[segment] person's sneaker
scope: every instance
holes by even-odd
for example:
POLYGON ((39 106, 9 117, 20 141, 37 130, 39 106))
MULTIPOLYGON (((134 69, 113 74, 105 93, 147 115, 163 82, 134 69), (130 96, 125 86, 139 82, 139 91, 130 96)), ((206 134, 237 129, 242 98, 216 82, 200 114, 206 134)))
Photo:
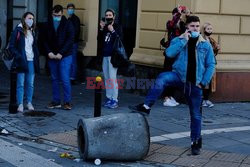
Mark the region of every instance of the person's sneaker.
POLYGON ((61 108, 61 104, 58 102, 52 102, 48 104, 47 108, 51 109, 60 108, 61 108))
POLYGON ((207 100, 206 99, 206 103, 209 108, 213 107, 214 105, 211 101, 207 100))
POLYGON ((66 110, 71 110, 72 109, 72 105, 68 102, 66 102, 65 104, 64 102, 63 109, 66 110))
POLYGON ((23 112, 24 110, 23 104, 19 104, 17 110, 19 112, 23 112))
POLYGON ((177 104, 173 102, 170 98, 168 98, 164 100, 163 105, 164 106, 168 106, 172 107, 177 106, 177 104))
POLYGON ((112 101, 112 99, 107 98, 103 105, 103 107, 108 107, 112 101))
POLYGON ((28 103, 27 106, 28 111, 34 111, 34 107, 33 107, 32 103, 28 103))
POLYGON ((170 97, 171 101, 175 104, 176 104, 176 106, 180 104, 172 97, 170 97))
POLYGON ((111 109, 119 108, 118 107, 118 101, 114 100, 111 100, 111 101, 107 107, 111 109))
POLYGON ((198 141, 194 141, 196 142, 192 142, 191 145, 191 154, 194 155, 199 155, 200 153, 200 147, 198 143, 198 141))
POLYGON ((207 100, 203 100, 202 105, 204 107, 208 107, 207 100))
POLYGON ((150 114, 150 110, 152 110, 150 108, 146 109, 145 105, 143 103, 135 106, 129 106, 128 108, 134 112, 137 112, 142 114, 146 116, 150 114))

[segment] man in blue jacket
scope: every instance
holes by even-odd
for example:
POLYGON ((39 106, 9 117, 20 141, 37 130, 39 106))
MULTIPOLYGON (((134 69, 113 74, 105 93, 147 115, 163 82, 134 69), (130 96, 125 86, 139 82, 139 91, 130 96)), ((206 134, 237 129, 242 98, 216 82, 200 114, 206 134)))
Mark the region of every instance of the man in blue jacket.
POLYGON ((46 107, 51 108, 61 108, 60 87, 60 82, 62 83, 63 89, 64 100, 63 109, 68 110, 72 109, 71 102, 71 89, 70 76, 70 72, 72 61, 72 54, 74 39, 74 30, 73 26, 71 22, 67 20, 65 16, 63 16, 63 7, 60 5, 54 5, 52 12, 52 16, 49 20, 46 26, 46 30, 44 36, 44 47, 48 56, 49 61, 48 62, 51 74, 52 84, 53 99, 51 103, 46 107))
POLYGON ((208 85, 213 75, 215 68, 215 62, 213 50, 209 42, 204 39, 200 34, 200 19, 196 16, 189 16, 186 21, 186 26, 187 30, 181 36, 177 37, 172 40, 170 46, 166 50, 166 56, 173 58, 177 58, 173 65, 173 69, 172 72, 165 72, 160 74, 156 80, 153 88, 149 92, 143 104, 138 105, 129 107, 131 110, 136 111, 145 115, 148 115, 152 106, 158 98, 162 93, 165 88, 169 86, 177 86, 183 89, 186 98, 189 106, 191 119, 191 150, 193 155, 197 155, 200 154, 200 149, 202 144, 201 133, 201 123, 202 115, 201 111, 202 95, 202 87, 208 85))

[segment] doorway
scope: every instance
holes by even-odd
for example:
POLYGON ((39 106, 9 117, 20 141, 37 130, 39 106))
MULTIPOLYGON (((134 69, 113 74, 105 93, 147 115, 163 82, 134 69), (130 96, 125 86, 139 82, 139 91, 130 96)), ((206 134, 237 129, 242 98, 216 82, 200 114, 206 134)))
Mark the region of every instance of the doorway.
POLYGON ((0 22, 0 34, 2 42, 1 46, 2 48, 6 45, 7 39, 6 41, 7 37, 7 7, 8 3, 7 0, 0 0, 0 19, 1 17, 0 22))
POLYGON ((129 57, 130 57, 133 52, 133 48, 135 47, 136 37, 136 30, 137 14, 137 10, 138 0, 125 0, 127 1, 121 0, 123 1, 117 0, 100 0, 99 3, 99 21, 103 16, 104 18, 105 13, 104 13, 106 9, 111 8, 116 12, 116 22, 121 26, 123 34, 123 43, 127 53, 129 57))

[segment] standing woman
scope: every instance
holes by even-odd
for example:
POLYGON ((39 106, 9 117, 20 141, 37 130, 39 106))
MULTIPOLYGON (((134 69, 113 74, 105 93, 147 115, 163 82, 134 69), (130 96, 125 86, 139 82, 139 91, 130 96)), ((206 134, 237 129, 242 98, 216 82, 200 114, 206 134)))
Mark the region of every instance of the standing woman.
POLYGON ((25 94, 27 98, 27 109, 33 111, 34 109, 32 102, 34 83, 35 72, 38 73, 39 71, 39 56, 36 39, 35 34, 35 25, 34 14, 30 12, 26 12, 22 17, 21 22, 15 29, 12 34, 10 39, 9 48, 11 52, 14 56, 14 61, 12 66, 17 72, 17 85, 16 94, 18 107, 17 112, 23 112, 24 110, 23 100, 24 96, 24 86, 25 88, 25 94))
POLYGON ((107 9, 105 12, 105 18, 102 18, 104 19, 100 21, 100 28, 98 36, 98 40, 100 40, 102 47, 102 53, 103 61, 102 66, 104 75, 106 90, 106 100, 103 106, 108 108, 113 109, 118 107, 118 95, 117 74, 117 68, 114 67, 111 62, 111 57, 115 40, 117 36, 121 36, 121 30, 118 24, 115 23, 115 11, 112 9, 107 9))
MULTIPOLYGON (((215 56, 217 55, 219 50, 220 50, 220 46, 218 44, 211 36, 211 35, 213 32, 213 28, 211 24, 209 23, 204 23, 203 27, 202 28, 202 35, 204 38, 204 39, 209 41, 212 46, 214 53, 215 56)), ((214 73, 214 75, 209 85, 203 89, 203 99, 202 106, 206 107, 210 107, 210 108, 214 106, 214 105, 209 99, 210 92, 215 92, 216 88, 216 73, 214 73)), ((216 61, 216 57, 215 58, 216 61)))

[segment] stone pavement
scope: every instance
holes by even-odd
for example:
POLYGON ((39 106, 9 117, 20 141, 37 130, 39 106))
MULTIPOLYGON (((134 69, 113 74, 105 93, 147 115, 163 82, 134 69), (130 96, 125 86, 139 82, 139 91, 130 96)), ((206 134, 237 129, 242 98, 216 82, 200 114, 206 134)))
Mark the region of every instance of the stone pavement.
MULTIPOLYGON (((205 108, 203 111, 203 149, 201 155, 197 156, 191 156, 190 151, 189 126, 190 122, 189 118, 188 107, 183 104, 177 107, 171 108, 162 106, 162 102, 160 99, 153 108, 151 115, 147 118, 150 126, 151 140, 151 145, 149 154, 144 160, 133 164, 126 164, 129 166, 139 166, 143 164, 150 166, 183 166, 228 167, 232 166, 243 167, 250 167, 250 103, 218 103, 212 108, 205 108)), ((20 139, 33 140, 37 140, 45 142, 51 142, 72 148, 77 154, 76 135, 76 126, 79 119, 88 118, 93 117, 94 94, 93 90, 85 90, 86 85, 82 84, 76 85, 72 87, 73 93, 73 109, 69 111, 59 109, 51 110, 46 109, 45 107, 51 99, 51 89, 50 78, 45 75, 40 75, 36 77, 35 87, 34 102, 35 108, 39 111, 54 111, 56 115, 49 117, 33 117, 25 116, 19 113, 14 115, 9 114, 7 109, 8 105, 6 98, 0 100, 0 126, 11 132, 11 136, 20 139)), ((143 102, 144 97, 138 95, 126 93, 125 91, 120 91, 119 100, 119 108, 113 110, 102 108, 102 115, 118 113, 126 113, 130 112, 127 106, 143 102)), ((6 96, 9 91, 9 78, 8 73, 1 71, 0 81, 0 92, 4 92, 6 96)))

